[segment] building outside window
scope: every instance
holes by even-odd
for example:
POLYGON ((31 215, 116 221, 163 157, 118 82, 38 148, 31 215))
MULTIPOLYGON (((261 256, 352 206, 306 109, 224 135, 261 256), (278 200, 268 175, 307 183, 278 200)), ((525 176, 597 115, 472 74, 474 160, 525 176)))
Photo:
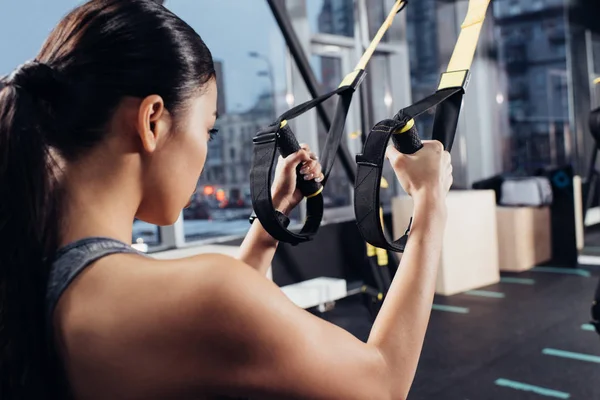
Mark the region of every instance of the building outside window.
POLYGON ((508 101, 512 111, 510 116, 511 144, 508 151, 512 156, 508 164, 504 166, 504 170, 522 173, 533 173, 539 168, 553 164, 561 164, 568 161, 569 108, 568 103, 566 42, 567 38, 564 14, 565 8, 562 0, 556 0, 533 3, 523 0, 497 0, 494 9, 495 24, 499 27, 497 38, 500 48, 500 56, 499 63, 507 70, 510 95, 508 101), (513 33, 516 29, 530 31, 535 34, 516 38, 513 33))
POLYGON ((210 1, 166 0, 165 5, 192 26, 201 36, 211 51, 216 62, 219 105, 217 126, 219 133, 210 144, 207 164, 199 181, 191 207, 183 212, 183 226, 186 241, 191 242, 244 235, 250 227, 248 219, 252 211, 249 176, 252 163, 253 146, 252 140, 258 128, 270 125, 277 114, 284 111, 287 90, 286 77, 286 45, 266 1, 221 0, 217 2, 210 1))

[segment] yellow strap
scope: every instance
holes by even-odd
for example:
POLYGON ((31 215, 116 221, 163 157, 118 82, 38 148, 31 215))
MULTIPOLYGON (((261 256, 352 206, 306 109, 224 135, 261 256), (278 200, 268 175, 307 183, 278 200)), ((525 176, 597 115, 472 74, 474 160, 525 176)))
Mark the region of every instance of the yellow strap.
POLYGON ((392 25, 395 17, 405 4, 407 0, 397 0, 387 17, 379 29, 377 33, 364 53, 356 66, 354 71, 346 75, 339 87, 348 86, 352 84, 360 72, 366 69, 366 67, 381 40, 387 31, 392 25))
POLYGON ((447 73, 442 76, 438 90, 445 89, 445 88, 462 86, 466 76, 467 72, 471 67, 482 27, 485 19, 490 0, 470 0, 467 15, 461 27, 461 30, 447 69, 447 73))
MULTIPOLYGON (((388 265, 389 263, 387 250, 381 248, 375 247, 374 250, 375 254, 377 257, 377 262, 379 266, 383 267, 388 265)), ((380 222, 383 227, 384 224, 383 208, 381 207, 380 206, 379 210, 380 222)))
POLYGON ((372 245, 368 243, 367 244, 367 255, 368 257, 372 257, 375 256, 376 252, 375 247, 372 245))
POLYGON ((376 248, 377 260, 378 266, 383 267, 388 266, 389 263, 387 250, 380 248, 376 248))
POLYGON ((600 77, 593 80, 594 85, 595 84, 599 84, 600 82, 600 77))

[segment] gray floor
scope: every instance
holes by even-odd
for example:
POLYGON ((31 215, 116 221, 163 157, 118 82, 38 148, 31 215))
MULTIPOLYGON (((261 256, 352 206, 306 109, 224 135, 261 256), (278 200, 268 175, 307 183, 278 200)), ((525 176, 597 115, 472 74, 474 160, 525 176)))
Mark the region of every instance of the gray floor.
MULTIPOLYGON (((588 328, 590 303, 600 274, 600 267, 580 266, 573 269, 537 269, 519 274, 503 274, 503 282, 482 289, 488 297, 463 294, 447 297, 435 297, 436 308, 433 312, 416 378, 409 400, 441 399, 452 400, 514 399, 545 399, 558 398, 581 399, 600 399, 600 337, 588 328)), ((371 323, 368 311, 359 298, 343 300, 326 318, 347 329, 363 340, 367 338, 371 323)), ((600 233, 597 247, 600 255, 600 233)))

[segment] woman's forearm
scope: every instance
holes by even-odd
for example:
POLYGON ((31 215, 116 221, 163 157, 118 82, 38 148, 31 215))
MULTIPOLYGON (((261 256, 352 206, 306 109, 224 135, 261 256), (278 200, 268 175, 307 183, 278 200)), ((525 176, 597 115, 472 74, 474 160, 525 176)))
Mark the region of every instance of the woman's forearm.
POLYGON ((415 199, 414 220, 408 242, 393 282, 371 332, 369 343, 375 345, 385 358, 393 378, 395 393, 408 395, 408 391, 413 381, 422 347, 431 311, 446 219, 446 212, 444 200, 425 196, 420 200, 415 199))
POLYGON ((240 252, 239 259, 253 268, 263 275, 266 275, 268 270, 271 265, 275 252, 277 248, 278 242, 269 235, 260 223, 259 219, 255 219, 249 231, 240 247, 240 252))

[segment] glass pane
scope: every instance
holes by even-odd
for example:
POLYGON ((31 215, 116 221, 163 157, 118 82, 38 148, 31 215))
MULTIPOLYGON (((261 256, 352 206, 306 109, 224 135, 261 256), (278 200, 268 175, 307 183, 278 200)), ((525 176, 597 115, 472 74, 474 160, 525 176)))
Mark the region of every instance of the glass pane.
MULTIPOLYGON (((369 39, 372 39, 376 34, 389 13, 394 2, 393 1, 379 0, 366 0, 368 24, 369 30, 369 39)), ((404 27, 399 18, 397 17, 393 24, 382 38, 382 42, 388 42, 401 41, 404 35, 404 27)), ((415 6, 411 1, 410 6, 411 7, 415 6)))
MULTIPOLYGON (((351 186, 346 174, 338 158, 337 157, 329 176, 323 194, 325 207, 328 208, 347 206, 351 204, 351 186)), ((320 84, 319 93, 326 93, 337 88, 344 77, 341 58, 327 56, 313 55, 311 59, 311 66, 320 84)), ((327 136, 327 132, 321 123, 318 123, 318 140, 320 152, 324 148, 327 136)), ((337 104, 338 98, 335 96, 323 103, 328 115, 333 117, 337 104)))
POLYGON ((139 244, 146 244, 151 248, 160 244, 161 242, 160 231, 156 225, 150 224, 140 220, 135 219, 133 224, 132 243, 139 244))
POLYGON ((245 234, 249 228, 248 218, 252 213, 249 179, 253 153, 252 139, 259 128, 269 125, 277 115, 287 109, 286 96, 286 47, 282 36, 266 2, 239 0, 204 1, 181 0, 168 0, 165 5, 190 24, 202 37, 211 51, 216 62, 219 97, 219 117, 217 123, 220 132, 209 145, 208 158, 191 206, 184 211, 184 227, 186 240, 190 241, 225 236, 240 236, 245 234))
POLYGON ((593 71, 596 75, 600 75, 600 34, 596 33, 593 33, 592 38, 593 63, 594 67, 594 71, 593 71))
POLYGON ((563 4, 562 0, 550 1, 540 4, 533 10, 530 2, 522 0, 514 1, 499 1, 493 9, 496 23, 496 38, 499 48, 499 64, 506 73, 508 82, 508 100, 510 132, 507 163, 504 170, 532 174, 539 168, 554 164, 563 164, 569 161, 572 139, 569 129, 569 111, 567 78, 566 31, 563 4))
MULTIPOLYGON (((409 44, 412 97, 415 102, 428 96, 436 91, 439 80, 441 66, 440 61, 438 38, 437 6, 435 0, 422 0, 417 2, 413 2, 405 9, 407 22, 407 39, 409 44)), ((416 119, 417 128, 423 139, 430 139, 434 116, 434 110, 430 110, 416 119)))
POLYGON ((350 0, 306 0, 306 6, 307 16, 312 33, 324 33, 350 37, 354 37, 354 1, 350 0))
MULTIPOLYGON (((18 37, 18 43, 8 39, 0 41, 0 77, 9 74, 18 66, 26 61, 34 58, 51 31, 61 19, 65 15, 73 9, 86 1, 79 0, 56 0, 52 1, 42 0, 4 1, 1 6, 0 21, 0 37, 5 38, 18 37)), ((159 230, 157 226, 136 220, 133 225, 132 243, 144 243, 152 247, 160 243, 159 230)))
MULTIPOLYGON (((369 124, 370 127, 382 120, 390 118, 398 111, 392 108, 394 101, 390 85, 391 79, 389 56, 382 54, 375 54, 371 60, 367 68, 367 76, 366 87, 369 92, 369 110, 372 120, 369 124)), ((390 163, 384 161, 383 177, 386 181, 388 188, 383 182, 380 192, 380 199, 386 212, 391 208, 391 199, 398 193, 400 186, 390 163)))

